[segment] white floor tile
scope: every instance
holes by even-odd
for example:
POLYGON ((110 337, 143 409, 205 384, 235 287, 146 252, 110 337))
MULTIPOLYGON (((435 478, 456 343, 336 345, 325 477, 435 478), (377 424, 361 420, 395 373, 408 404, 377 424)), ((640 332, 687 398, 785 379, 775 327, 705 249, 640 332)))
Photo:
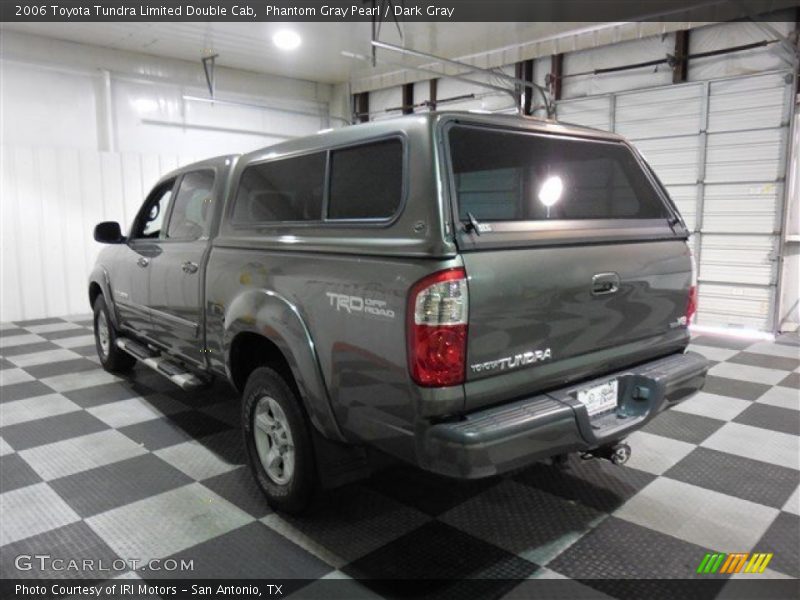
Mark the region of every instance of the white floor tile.
POLYGON ((14 385, 15 384, 34 380, 34 378, 22 369, 18 368, 9 368, 7 369, 0 370, 0 386, 14 385))
POLYGON ((2 349, 5 348, 17 346, 24 344, 30 344, 48 341, 46 339, 34 334, 22 334, 18 335, 5 337, 0 338, 0 354, 2 354, 2 349))
POLYGON ((788 512, 800 516, 800 486, 798 486, 782 508, 783 511, 788 512))
POLYGON ((134 558, 144 561, 167 556, 226 533, 253 521, 253 517, 198 483, 194 483, 114 509, 86 519, 87 524, 122 558, 129 559, 134 558))
POLYGON ((45 483, 41 483, 0 494, 0 520, 4 524, 0 529, 0 546, 42 533, 80 520, 79 516, 45 483))
POLYGON ((769 342, 762 342, 752 345, 746 349, 747 352, 788 358, 792 358, 800 360, 800 347, 780 344, 769 342))
POLYGON ((697 447, 693 444, 652 434, 642 431, 636 431, 625 440, 632 449, 630 458, 626 465, 630 467, 658 475, 662 474, 681 460, 697 447))
POLYGON ((18 367, 27 367, 70 360, 79 359, 83 357, 76 353, 66 349, 56 349, 42 352, 12 356, 7 359, 18 367))
POLYGON ((733 363, 719 363, 710 369, 709 374, 716 376, 771 385, 775 385, 784 379, 790 373, 786 371, 733 363))
POLYGON ((94 345, 95 341, 93 334, 88 334, 86 335, 82 335, 69 337, 53 340, 54 343, 64 348, 73 348, 85 346, 94 345))
POLYGON ((147 450, 118 431, 107 430, 41 446, 21 451, 20 456, 45 480, 51 480, 148 453, 147 450))
POLYGON ((7 426, 81 410, 80 406, 60 394, 49 394, 0 404, 0 426, 7 426))
POLYGON ((697 344, 690 344, 687 350, 696 352, 711 360, 719 362, 725 361, 739 353, 739 350, 733 350, 709 346, 705 346, 697 344))
POLYGON ((4 456, 10 454, 14 452, 13 448, 0 436, 0 456, 4 456))
POLYGON ((228 463, 197 440, 192 440, 153 452, 160 458, 196 480, 203 480, 229 471, 238 467, 239 465, 228 463))
POLYGON ((74 323, 66 322, 61 322, 57 323, 53 323, 38 325, 26 326, 25 329, 33 333, 37 334, 54 332, 80 328, 81 326, 74 323))
POLYGON ((699 392, 687 400, 673 407, 672 410, 676 410, 682 412, 727 421, 734 419, 737 415, 747 409, 752 404, 749 401, 722 396, 704 392, 699 392))
POLYGON ((727 423, 708 438, 702 442, 701 446, 724 452, 789 468, 800 470, 800 438, 793 435, 737 423, 727 423))
POLYGON ((130 399, 117 401, 93 407, 86 409, 89 413, 116 429, 129 425, 135 424, 154 419, 186 409, 185 405, 177 401, 166 398, 158 402, 158 409, 145 398, 136 397, 130 399))
POLYGON ((778 514, 778 509, 769 507, 689 484, 662 477, 652 482, 615 512, 615 516, 704 547, 729 552, 739 548, 750 549, 757 543, 778 514))
POLYGON ((756 402, 794 410, 800 410, 800 390, 793 388, 778 386, 774 386, 758 398, 756 402))
POLYGON ((41 379, 42 383, 59 392, 71 391, 73 390, 121 381, 121 378, 103 370, 98 369, 97 371, 89 371, 77 373, 72 373, 41 379))

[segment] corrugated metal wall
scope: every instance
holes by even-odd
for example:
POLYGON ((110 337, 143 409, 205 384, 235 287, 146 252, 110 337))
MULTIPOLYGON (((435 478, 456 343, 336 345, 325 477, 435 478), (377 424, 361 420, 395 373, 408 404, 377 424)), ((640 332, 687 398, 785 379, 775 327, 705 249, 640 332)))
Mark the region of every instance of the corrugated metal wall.
POLYGON ((699 324, 769 330, 775 327, 775 300, 778 277, 778 251, 783 207, 787 140, 792 102, 792 74, 784 70, 760 74, 561 101, 557 104, 559 120, 616 131, 629 138, 642 151, 662 179, 693 232, 692 241, 699 263, 699 324))

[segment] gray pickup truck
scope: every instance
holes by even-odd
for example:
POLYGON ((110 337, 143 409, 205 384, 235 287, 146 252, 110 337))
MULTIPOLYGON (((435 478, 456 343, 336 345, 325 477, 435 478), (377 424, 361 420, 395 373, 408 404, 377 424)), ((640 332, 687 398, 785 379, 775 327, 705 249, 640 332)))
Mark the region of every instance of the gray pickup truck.
POLYGON ((121 372, 141 362, 188 390, 222 377, 242 393, 242 428, 251 469, 272 506, 292 513, 304 510, 315 490, 362 477, 386 455, 455 478, 482 478, 573 452, 624 462, 630 453, 624 437, 703 386, 708 365, 703 357, 686 351, 697 296, 687 228, 652 169, 627 141, 613 134, 529 118, 440 112, 360 125, 294 140, 241 156, 224 156, 189 165, 162 177, 146 199, 126 237, 115 221, 98 224, 94 239, 110 245, 101 252, 89 282, 98 353, 105 369, 121 372))

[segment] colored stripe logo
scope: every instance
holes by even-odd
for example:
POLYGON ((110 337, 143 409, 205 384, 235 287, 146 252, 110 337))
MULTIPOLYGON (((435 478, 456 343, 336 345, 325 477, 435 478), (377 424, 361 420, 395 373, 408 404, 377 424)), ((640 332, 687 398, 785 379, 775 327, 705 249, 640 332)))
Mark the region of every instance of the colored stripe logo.
POLYGON ((752 574, 762 574, 773 557, 773 553, 707 553, 695 571, 699 574, 734 574, 742 572, 752 574))

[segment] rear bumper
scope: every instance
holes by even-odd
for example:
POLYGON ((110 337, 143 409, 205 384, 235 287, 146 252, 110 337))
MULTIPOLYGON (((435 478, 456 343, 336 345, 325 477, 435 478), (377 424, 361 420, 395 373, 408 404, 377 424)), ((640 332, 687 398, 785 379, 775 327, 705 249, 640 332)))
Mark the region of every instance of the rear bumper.
POLYGON ((687 398, 702 388, 709 365, 707 360, 699 354, 690 353, 676 354, 572 386, 469 414, 460 421, 421 425, 417 433, 417 459, 420 466, 435 472, 459 478, 481 478, 506 472, 545 458, 568 452, 589 450, 615 442, 643 425, 661 411, 687 398), (577 400, 577 391, 614 378, 619 382, 619 412, 624 412, 624 418, 616 412, 590 418, 586 407, 577 400))

